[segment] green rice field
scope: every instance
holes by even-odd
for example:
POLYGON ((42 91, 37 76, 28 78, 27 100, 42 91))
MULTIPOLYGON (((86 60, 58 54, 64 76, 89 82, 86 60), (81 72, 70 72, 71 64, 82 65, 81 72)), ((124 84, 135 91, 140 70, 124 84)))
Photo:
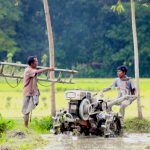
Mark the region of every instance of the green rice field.
MULTIPOLYGON (((3 78, 0 78, 0 112, 4 117, 9 118, 22 118, 21 108, 22 106, 22 81, 20 84, 17 88, 12 88, 7 84, 3 78)), ((64 92, 65 90, 74 89, 83 89, 93 91, 99 91, 103 88, 108 86, 112 83, 114 79, 107 79, 101 78, 95 79, 89 78, 85 78, 83 79, 74 79, 75 84, 63 84, 57 83, 56 86, 56 101, 57 111, 61 108, 67 108, 67 106, 68 100, 64 100, 64 92)), ((40 102, 38 106, 32 113, 32 117, 37 117, 46 116, 50 114, 50 110, 51 106, 50 101, 50 87, 47 86, 51 83, 44 82, 40 82, 40 83, 46 85, 44 86, 39 85, 39 88, 41 93, 40 98, 40 102)), ((140 79, 141 93, 141 99, 143 114, 146 119, 150 118, 149 106, 150 108, 150 79, 143 78, 145 79, 140 79)), ((126 118, 130 118, 137 117, 137 104, 135 100, 126 110, 126 114, 125 116, 126 118)), ((106 93, 104 98, 114 99, 117 95, 117 91, 118 90, 114 89, 106 93)), ((12 80, 9 80, 12 85, 15 86, 15 80, 10 79, 12 80)), ((113 110, 118 111, 119 106, 114 106, 113 110)))

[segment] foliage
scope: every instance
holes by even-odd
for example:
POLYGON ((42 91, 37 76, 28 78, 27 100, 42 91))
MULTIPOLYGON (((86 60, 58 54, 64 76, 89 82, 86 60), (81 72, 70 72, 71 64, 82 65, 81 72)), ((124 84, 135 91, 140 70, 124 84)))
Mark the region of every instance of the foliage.
POLYGON ((53 126, 53 121, 51 116, 45 116, 47 117, 38 118, 34 118, 33 121, 32 126, 33 126, 38 129, 38 130, 43 132, 46 131, 50 131, 50 130, 53 126))
POLYGON ((79 77, 84 77, 82 76, 87 77, 88 77, 92 75, 94 72, 93 68, 89 66, 83 65, 76 65, 78 66, 74 69, 77 69, 79 73, 78 76, 79 77))
POLYGON ((121 0, 118 0, 117 4, 112 6, 111 8, 113 11, 117 11, 119 13, 123 12, 124 11, 125 11, 123 6, 121 2, 121 0))
POLYGON ((48 58, 46 54, 45 53, 42 57, 42 58, 41 62, 43 66, 46 66, 47 64, 47 58, 48 58))
POLYGON ((17 52, 14 57, 15 60, 20 61, 26 63, 26 60, 29 55, 34 55, 38 57, 40 59, 43 54, 48 54, 48 46, 46 29, 44 12, 43 7, 42 1, 40 0, 33 1, 31 0, 21 0, 19 4, 20 10, 22 10, 22 14, 19 21, 16 25, 16 30, 17 34, 15 39, 20 49, 21 50, 17 52), (24 56, 25 57, 20 57, 20 56, 24 56))
POLYGON ((15 33, 16 35, 15 26, 16 24, 19 19, 20 13, 19 7, 16 4, 16 0, 7 0, 3 1, 5 0, 0 0, 0 46, 1 44, 0 49, 0 51, 3 51, 15 53, 16 50, 18 50, 17 43, 15 39, 15 33))
POLYGON ((13 54, 9 52, 7 55, 7 62, 12 62, 12 60, 13 54))
POLYGON ((125 121, 126 131, 131 132, 150 132, 150 121, 146 119, 132 118, 133 119, 128 119, 125 121))
MULTIPOLYGON (((134 67, 133 44, 131 23, 130 0, 113 0, 115 1, 108 0, 104 1, 96 0, 88 1, 90 0, 74 0, 70 1, 62 0, 49 0, 50 12, 55 45, 55 63, 57 68, 73 68, 79 70, 80 72, 77 77, 111 77, 116 75, 116 66, 124 64, 129 67, 129 76, 134 76, 134 67), (113 12, 113 10, 117 10, 118 12, 113 12)), ((47 60, 49 60, 47 35, 43 5, 41 0, 34 1, 24 0, 11 0, 13 1, 6 0, 4 1, 0 0, 0 6, 4 9, 1 9, 0 18, 0 60, 5 60, 7 56, 8 52, 14 53, 13 62, 18 61, 26 64, 26 58, 30 55, 36 55, 39 59, 40 65, 48 65, 48 62, 44 60, 42 56, 47 55, 47 60)), ((139 46, 140 76, 145 77, 149 77, 150 75, 149 65, 150 55, 149 51, 150 43, 150 7, 144 7, 139 0, 136 4, 136 17, 139 46)))
POLYGON ((0 115, 0 135, 4 132, 8 130, 9 129, 13 128, 14 124, 14 121, 12 120, 7 120, 3 118, 1 114, 0 115))

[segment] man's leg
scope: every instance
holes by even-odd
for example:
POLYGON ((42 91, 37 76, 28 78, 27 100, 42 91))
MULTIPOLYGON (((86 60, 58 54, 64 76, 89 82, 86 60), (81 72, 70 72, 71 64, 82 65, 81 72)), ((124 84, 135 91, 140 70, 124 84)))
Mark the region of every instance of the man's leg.
POLYGON ((24 115, 24 125, 27 129, 28 128, 29 118, 29 114, 30 113, 24 115))
POLYGON ((120 113, 124 119, 125 112, 125 108, 129 105, 130 105, 130 101, 128 100, 126 100, 122 102, 120 106, 120 113))
POLYGON ((23 112, 24 125, 27 129, 28 128, 29 118, 29 111, 28 110, 30 97, 28 96, 24 96, 23 99, 22 114, 23 112))

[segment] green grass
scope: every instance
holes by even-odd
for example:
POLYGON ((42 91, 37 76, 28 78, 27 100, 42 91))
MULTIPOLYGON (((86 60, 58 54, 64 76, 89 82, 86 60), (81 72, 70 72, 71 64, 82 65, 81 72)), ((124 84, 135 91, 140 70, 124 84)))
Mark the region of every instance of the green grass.
POLYGON ((132 133, 130 132, 136 133, 134 132, 143 133, 150 132, 150 120, 145 119, 133 118, 131 119, 126 119, 125 122, 125 129, 126 131, 132 133))
MULTIPOLYGON (((9 129, 5 130, 4 132, 0 134, 0 146, 2 146, 6 148, 10 148, 9 147, 13 150, 17 150, 15 149, 22 150, 26 150, 35 149, 44 146, 46 144, 48 144, 48 142, 47 140, 43 140, 40 135, 42 133, 48 133, 48 130, 41 130, 43 129, 39 128, 40 122, 41 124, 40 120, 37 122, 33 121, 31 124, 29 129, 25 128, 24 128, 23 124, 23 120, 21 119, 15 119, 14 122, 13 126, 9 129), (14 133, 18 132, 19 132, 25 135, 23 138, 18 138, 13 136, 14 133)), ((50 123, 48 122, 48 118, 47 116, 43 123, 46 122, 48 126, 50 123)), ((52 122, 51 123, 52 125, 52 122)))
MULTIPOLYGON (((42 139, 39 134, 37 134, 32 130, 23 130, 19 129, 19 131, 25 134, 25 138, 20 139, 15 137, 6 137, 8 136, 7 134, 3 134, 2 138, 0 138, 0 144, 1 146, 10 147, 11 149, 12 150, 31 150, 44 146, 46 144, 48 144, 48 141, 42 139)), ((15 130, 11 131, 14 132, 15 132, 15 130)), ((10 130, 9 132, 11 132, 10 130)))

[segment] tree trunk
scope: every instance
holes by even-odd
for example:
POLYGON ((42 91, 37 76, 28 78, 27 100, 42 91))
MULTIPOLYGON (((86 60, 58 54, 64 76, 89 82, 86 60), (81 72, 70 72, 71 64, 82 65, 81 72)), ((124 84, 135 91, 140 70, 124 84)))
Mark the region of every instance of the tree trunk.
POLYGON ((140 90, 139 75, 139 62, 138 47, 138 42, 137 35, 136 26, 135 11, 135 0, 131 0, 131 11, 132 27, 133 38, 134 50, 134 57, 135 73, 136 89, 137 99, 138 115, 138 117, 142 119, 143 117, 141 104, 140 95, 140 90))
MULTIPOLYGON (((51 21, 49 11, 48 1, 47 0, 43 0, 45 15, 46 22, 48 35, 49 48, 50 60, 49 59, 50 63, 50 67, 54 68, 55 67, 54 60, 54 43, 52 29, 51 25, 51 21)), ((56 111, 55 96, 55 84, 53 81, 51 84, 51 93, 50 91, 51 95, 51 115, 54 116, 56 115, 56 111)), ((56 72, 52 71, 50 73, 50 78, 53 79, 55 78, 55 73, 56 72)))

